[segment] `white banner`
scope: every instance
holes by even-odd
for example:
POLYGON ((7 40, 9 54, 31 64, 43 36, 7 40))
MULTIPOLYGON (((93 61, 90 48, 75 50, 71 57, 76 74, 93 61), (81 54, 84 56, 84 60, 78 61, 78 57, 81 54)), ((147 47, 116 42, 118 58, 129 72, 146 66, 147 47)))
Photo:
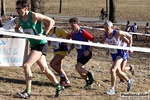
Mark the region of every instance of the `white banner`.
POLYGON ((26 39, 22 38, 0 38, 0 66, 22 66, 22 65, 24 58, 25 53, 26 39))

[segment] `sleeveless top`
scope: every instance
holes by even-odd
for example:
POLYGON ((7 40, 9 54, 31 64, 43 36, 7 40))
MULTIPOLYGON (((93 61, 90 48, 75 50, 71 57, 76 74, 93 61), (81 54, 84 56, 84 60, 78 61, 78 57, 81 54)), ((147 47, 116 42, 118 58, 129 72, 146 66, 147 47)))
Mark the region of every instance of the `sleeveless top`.
MULTIPOLYGON (((26 34, 34 35, 43 34, 42 23, 43 22, 39 22, 35 23, 32 21, 32 13, 30 10, 27 21, 23 21, 21 16, 20 18, 19 16, 19 23, 22 28, 23 28, 23 32, 26 34)), ((40 44, 44 44, 47 43, 47 40, 39 40, 28 38, 28 39, 30 42, 30 47, 34 47, 40 44)))
MULTIPOLYGON (((126 44, 123 43, 122 40, 116 40, 115 36, 116 38, 116 29, 115 31, 114 29, 113 34, 111 38, 108 38, 108 36, 105 32, 106 42, 111 45, 121 46, 125 46, 126 44)), ((118 49, 109 49, 110 51, 111 56, 116 55, 124 55, 124 50, 118 49)))
MULTIPOLYGON (((51 44, 49 45, 53 46, 53 48, 54 52, 61 51, 67 51, 68 49, 67 45, 63 45, 65 44, 63 42, 51 41, 51 44)), ((65 38, 68 34, 67 33, 63 33, 57 32, 56 34, 56 30, 59 28, 55 27, 53 29, 53 33, 49 32, 49 36, 53 37, 54 38, 65 38)), ((59 30, 61 31, 60 28, 59 30)))

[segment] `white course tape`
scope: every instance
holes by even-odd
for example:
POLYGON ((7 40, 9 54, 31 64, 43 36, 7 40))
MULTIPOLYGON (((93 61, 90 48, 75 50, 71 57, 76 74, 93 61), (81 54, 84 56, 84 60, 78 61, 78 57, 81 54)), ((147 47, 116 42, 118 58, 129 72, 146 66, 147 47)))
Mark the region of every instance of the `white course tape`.
POLYGON ((50 41, 54 41, 61 42, 59 41, 63 42, 76 44, 80 44, 93 46, 98 47, 109 48, 118 49, 131 50, 141 52, 148 52, 149 54, 150 50, 149 48, 134 47, 128 47, 118 46, 105 44, 95 43, 90 42, 86 42, 71 40, 64 39, 49 37, 44 36, 32 35, 24 34, 7 31, 4 31, 0 30, 0 34, 5 35, 13 36, 20 37, 28 38, 39 39, 44 39, 50 41))
POLYGON ((88 29, 101 30, 105 30, 102 28, 96 28, 85 26, 81 26, 79 27, 88 29))
MULTIPOLYGON (((95 28, 87 26, 79 26, 82 28, 88 29, 101 30, 103 31, 105 29, 101 28, 95 28)), ((140 33, 128 32, 128 33, 137 35, 150 36, 150 34, 140 33)))

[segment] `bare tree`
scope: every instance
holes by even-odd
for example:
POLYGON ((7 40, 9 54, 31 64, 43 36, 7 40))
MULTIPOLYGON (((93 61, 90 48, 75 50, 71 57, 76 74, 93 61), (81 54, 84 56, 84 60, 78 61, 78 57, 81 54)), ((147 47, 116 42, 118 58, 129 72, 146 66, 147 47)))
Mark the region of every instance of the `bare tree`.
POLYGON ((109 0, 109 20, 114 23, 118 22, 116 20, 116 2, 118 1, 114 0, 109 0))
POLYGON ((2 16, 6 17, 5 4, 5 0, 1 0, 1 16, 2 16))

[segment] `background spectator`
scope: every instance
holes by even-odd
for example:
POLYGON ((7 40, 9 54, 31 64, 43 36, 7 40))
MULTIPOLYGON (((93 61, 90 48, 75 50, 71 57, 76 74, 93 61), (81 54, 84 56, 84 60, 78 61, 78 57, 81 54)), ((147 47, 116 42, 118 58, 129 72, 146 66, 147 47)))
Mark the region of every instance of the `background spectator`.
POLYGON ((106 10, 105 12, 103 7, 102 9, 101 12, 101 19, 104 20, 107 16, 106 10))
MULTIPOLYGON (((149 23, 146 23, 145 30, 145 34, 150 34, 150 28, 149 23)), ((150 37, 148 36, 147 35, 144 41, 144 42, 148 41, 149 42, 150 37)))
MULTIPOLYGON (((138 28, 136 23, 134 23, 131 27, 131 31, 135 33, 136 33, 138 28)), ((137 39, 137 35, 135 34, 133 34, 133 37, 136 37, 136 41, 137 39)))
POLYGON ((125 31, 128 32, 130 32, 130 26, 131 28, 130 23, 130 21, 127 21, 126 27, 125 31))
POLYGON ((13 18, 13 14, 10 14, 9 18, 8 19, 8 20, 12 20, 13 18))

